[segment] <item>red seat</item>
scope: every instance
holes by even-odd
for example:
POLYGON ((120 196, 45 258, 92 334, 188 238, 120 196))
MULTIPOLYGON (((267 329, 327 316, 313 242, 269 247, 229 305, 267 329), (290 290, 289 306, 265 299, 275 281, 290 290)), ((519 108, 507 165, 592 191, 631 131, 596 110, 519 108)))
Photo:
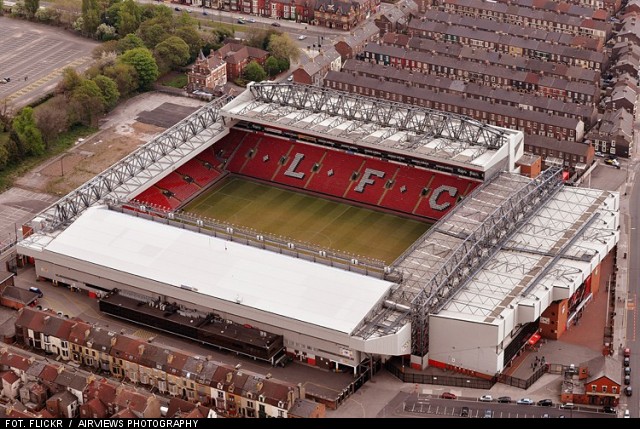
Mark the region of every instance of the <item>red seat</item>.
POLYGON ((322 161, 319 169, 307 184, 307 189, 326 194, 339 197, 343 196, 351 184, 351 179, 354 172, 359 171, 364 161, 364 159, 356 155, 330 149, 328 149, 326 155, 322 161))
POLYGON ((279 170, 274 178, 275 181, 288 185, 302 188, 308 183, 314 173, 313 168, 315 164, 320 162, 327 150, 323 148, 311 145, 300 143, 296 143, 291 151, 290 151, 285 163, 279 170), (292 173, 302 177, 297 177, 285 174, 288 168, 290 168, 296 159, 298 159, 297 163, 292 171, 292 173), (296 158, 297 153, 304 156, 301 158, 296 158))
POLYGON ((265 180, 271 180, 274 175, 282 165, 279 161, 291 150, 292 142, 285 140, 267 136, 263 136, 255 147, 253 156, 248 160, 243 169, 243 174, 253 177, 265 180))
POLYGON ((174 198, 170 198, 164 195, 161 190, 154 186, 153 186, 132 199, 142 203, 143 203, 165 210, 172 210, 176 208, 180 205, 180 201, 174 198))
POLYGON ((173 172, 155 184, 158 188, 169 191, 174 194, 177 199, 181 201, 185 201, 201 189, 201 188, 194 184, 186 181, 179 174, 173 172))
POLYGON ((215 169, 205 167, 204 162, 197 158, 194 158, 185 164, 179 167, 176 171, 181 174, 191 177, 197 184, 203 187, 211 183, 221 175, 221 172, 215 169))

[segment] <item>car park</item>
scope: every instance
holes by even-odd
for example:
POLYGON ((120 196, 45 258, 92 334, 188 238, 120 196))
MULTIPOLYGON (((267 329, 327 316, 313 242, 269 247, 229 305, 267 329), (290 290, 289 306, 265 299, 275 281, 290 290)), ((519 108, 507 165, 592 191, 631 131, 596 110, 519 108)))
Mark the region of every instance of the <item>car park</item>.
POLYGON ((540 406, 548 407, 553 406, 553 401, 550 399, 542 399, 537 402, 537 405, 540 406))
POLYGON ((479 398, 479 401, 484 402, 492 402, 493 400, 492 396, 490 395, 484 395, 479 398))
POLYGON ((532 399, 528 398, 521 398, 523 399, 519 399, 516 403, 520 405, 533 405, 534 403, 534 401, 532 399))
POLYGON ((449 392, 445 392, 441 394, 441 398, 444 399, 457 399, 457 396, 454 394, 449 392))
POLYGON ((497 399, 497 402, 502 403, 511 403, 512 401, 511 397, 507 396, 502 396, 497 399))

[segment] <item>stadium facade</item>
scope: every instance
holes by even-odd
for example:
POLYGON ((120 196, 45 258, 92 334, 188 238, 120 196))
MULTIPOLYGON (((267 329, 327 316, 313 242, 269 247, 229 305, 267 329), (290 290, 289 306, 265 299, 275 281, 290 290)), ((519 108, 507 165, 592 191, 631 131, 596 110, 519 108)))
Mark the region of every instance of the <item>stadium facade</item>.
MULTIPOLYGON (((602 263, 610 259, 619 237, 619 198, 617 193, 564 186, 560 169, 549 169, 533 180, 519 175, 516 162, 523 154, 523 133, 489 126, 463 117, 299 84, 255 83, 235 99, 214 101, 48 208, 27 225, 17 252, 34 260, 38 277, 103 294, 101 308, 123 318, 126 300, 185 317, 192 324, 221 323, 239 339, 218 346, 276 363, 286 354, 310 364, 331 368, 350 367, 357 373, 362 362, 407 355, 416 369, 431 365, 493 375, 499 372, 537 332, 560 334, 598 288, 602 263), (393 263, 385 264, 237 228, 182 213, 179 208, 226 175, 239 175, 312 194, 437 222, 393 263), (240 335, 243 328, 283 346, 256 355, 250 335, 240 335), (571 314, 560 319, 555 310, 565 305, 571 314), (115 294, 127 299, 116 304, 115 294)), ((169 330, 159 317, 154 327, 169 330)))

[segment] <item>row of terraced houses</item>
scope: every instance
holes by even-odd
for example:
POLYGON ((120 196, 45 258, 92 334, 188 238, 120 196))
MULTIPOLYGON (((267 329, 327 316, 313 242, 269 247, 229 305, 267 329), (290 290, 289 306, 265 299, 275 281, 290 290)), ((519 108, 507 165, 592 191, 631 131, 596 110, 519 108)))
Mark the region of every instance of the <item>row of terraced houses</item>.
POLYGON ((160 344, 113 332, 90 324, 78 319, 69 319, 49 311, 41 311, 26 307, 21 309, 15 324, 17 341, 36 350, 44 351, 62 362, 71 361, 97 372, 146 387, 161 394, 212 407, 222 416, 246 417, 324 417, 324 405, 307 400, 302 386, 289 383, 264 375, 258 374, 160 344), (295 410, 305 410, 306 415, 301 416, 295 410))

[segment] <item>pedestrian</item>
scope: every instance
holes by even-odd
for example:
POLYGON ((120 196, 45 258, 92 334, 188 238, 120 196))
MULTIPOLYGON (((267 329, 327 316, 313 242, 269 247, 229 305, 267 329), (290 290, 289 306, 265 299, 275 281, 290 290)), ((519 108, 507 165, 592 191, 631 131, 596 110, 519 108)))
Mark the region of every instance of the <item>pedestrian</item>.
POLYGON ((24 79, 26 82, 28 80, 28 76, 25 76, 24 79))

